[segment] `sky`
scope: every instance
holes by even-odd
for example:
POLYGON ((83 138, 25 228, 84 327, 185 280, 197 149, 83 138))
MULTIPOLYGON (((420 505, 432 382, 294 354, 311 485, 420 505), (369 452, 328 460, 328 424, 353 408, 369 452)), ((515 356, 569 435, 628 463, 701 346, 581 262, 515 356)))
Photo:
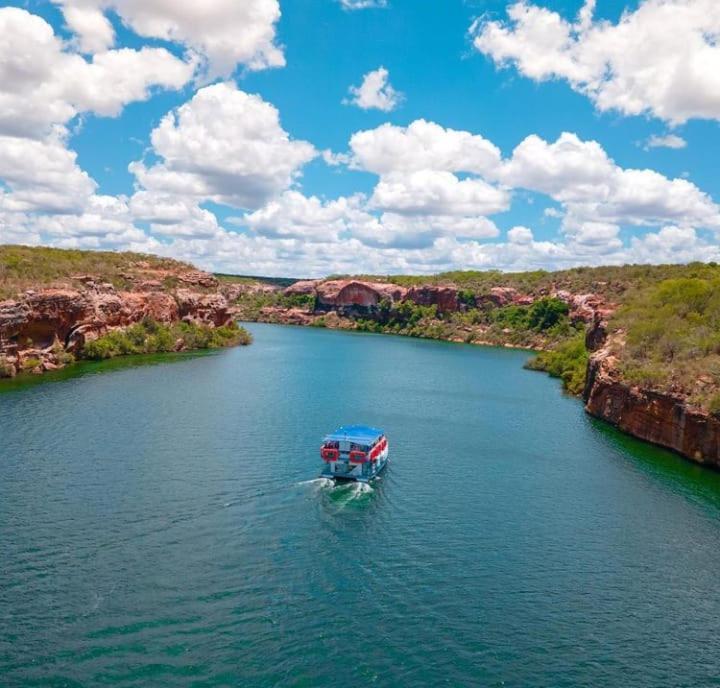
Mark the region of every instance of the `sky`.
POLYGON ((203 0, 28 0, 0 5, 0 242, 88 249, 131 250, 172 256, 218 272, 315 278, 334 273, 431 273, 459 269, 557 269, 580 265, 720 261, 720 1, 707 0, 203 0))

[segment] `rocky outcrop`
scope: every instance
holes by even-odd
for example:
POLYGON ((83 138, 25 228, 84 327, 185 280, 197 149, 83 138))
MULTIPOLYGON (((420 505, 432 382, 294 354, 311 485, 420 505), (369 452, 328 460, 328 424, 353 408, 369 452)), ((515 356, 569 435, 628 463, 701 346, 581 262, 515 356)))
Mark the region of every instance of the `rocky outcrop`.
POLYGON ((312 296, 316 295, 317 287, 321 280, 302 280, 297 282, 296 282, 286 288, 283 292, 285 296, 306 296, 310 295, 312 296))
POLYGON ((342 313, 371 311, 377 308, 382 300, 387 300, 392 304, 403 300, 407 292, 405 288, 394 284, 353 280, 332 280, 321 282, 316 285, 317 303, 317 310, 336 310, 342 313))
POLYGON ((219 285, 219 291, 230 303, 245 295, 272 294, 281 291, 281 288, 275 285, 257 282, 224 282, 219 285))
POLYGON ((419 305, 428 306, 435 305, 438 312, 456 312, 460 310, 461 303, 459 295, 459 291, 456 287, 448 286, 423 285, 410 288, 405 296, 405 298, 419 305))
POLYGON ((607 338, 604 346, 590 356, 584 393, 585 409, 592 416, 605 420, 630 435, 674 451, 693 461, 720 469, 720 419, 704 410, 690 406, 685 395, 646 389, 631 385, 622 379, 618 359, 612 352, 622 346, 617 334, 607 338))
MULTIPOLYGON (((181 288, 174 291, 148 291, 144 279, 137 283, 138 291, 118 291, 111 284, 102 282, 90 276, 73 276, 73 280, 82 287, 77 289, 47 288, 27 291, 16 298, 0 302, 0 376, 12 376, 20 370, 32 368, 36 373, 62 366, 69 353, 78 353, 87 341, 98 337, 113 329, 123 328, 149 317, 161 323, 170 323, 182 320, 218 327, 229 323, 232 319, 227 300, 222 294, 194 291, 188 288, 181 288)), ((206 288, 217 283, 214 277, 205 273, 191 272, 174 276, 180 284, 192 284, 206 288)))
POLYGON ((200 294, 184 289, 178 289, 175 293, 180 319, 201 324, 213 325, 217 327, 227 324, 231 319, 227 299, 219 293, 211 294, 200 294))
POLYGON ((489 293, 478 296, 477 300, 482 303, 487 303, 496 307, 503 307, 513 305, 531 305, 535 300, 534 296, 521 294, 516 289, 509 287, 498 287, 490 288, 489 293))
POLYGON ((565 290, 556 290, 551 293, 552 296, 566 302, 570 308, 569 317, 575 323, 581 323, 591 324, 597 319, 606 320, 616 308, 616 304, 608 304, 598 295, 593 293, 583 294, 574 294, 565 290))

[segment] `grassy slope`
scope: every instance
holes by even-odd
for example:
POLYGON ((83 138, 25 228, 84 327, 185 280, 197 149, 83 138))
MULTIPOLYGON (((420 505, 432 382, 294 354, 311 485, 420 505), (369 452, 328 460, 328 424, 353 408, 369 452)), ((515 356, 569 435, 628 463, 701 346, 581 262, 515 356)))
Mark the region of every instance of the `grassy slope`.
POLYGON ((593 267, 582 267, 552 272, 542 270, 516 273, 493 271, 455 271, 426 276, 389 275, 385 276, 355 276, 361 279, 376 281, 387 281, 405 286, 425 284, 441 285, 450 284, 482 294, 497 286, 516 288, 519 292, 537 294, 546 293, 551 289, 564 289, 577 294, 592 292, 603 296, 610 302, 621 299, 631 290, 666 279, 678 278, 687 276, 720 277, 720 268, 715 264, 692 263, 687 265, 636 265, 593 267))
POLYGON ((149 255, 127 252, 86 251, 12 245, 0 245, 0 298, 9 298, 28 288, 43 286, 64 285, 70 283, 70 277, 74 275, 91 274, 113 284, 119 288, 127 286, 122 274, 132 268, 132 263, 143 262, 148 263, 151 268, 174 270, 192 270, 193 266, 170 259, 149 255))

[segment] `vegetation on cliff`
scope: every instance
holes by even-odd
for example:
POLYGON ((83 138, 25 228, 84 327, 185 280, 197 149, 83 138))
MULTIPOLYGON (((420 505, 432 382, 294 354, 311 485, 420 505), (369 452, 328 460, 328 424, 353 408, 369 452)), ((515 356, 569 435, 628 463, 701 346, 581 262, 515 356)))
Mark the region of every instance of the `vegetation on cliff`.
POLYGON ((720 277, 717 270, 688 270, 684 276, 645 286, 632 292, 611 321, 612 329, 624 332, 624 341, 615 348, 623 378, 630 382, 644 387, 671 391, 686 395, 693 404, 720 413, 720 277))
POLYGON ((83 358, 95 360, 107 359, 123 355, 169 352, 187 349, 191 350, 217 348, 251 344, 252 338, 248 331, 234 323, 220 327, 212 327, 184 322, 180 322, 168 325, 159 323, 150 318, 146 318, 141 322, 120 330, 113 330, 102 336, 85 344, 81 354, 83 358))
MULTIPOLYGON (((188 264, 165 258, 129 252, 87 251, 20 246, 0 246, 0 377, 11 377, 21 372, 39 373, 63 367, 78 357, 99 359, 128 354, 211 348, 250 343, 249 333, 234 324, 234 315, 229 306, 225 288, 215 277, 188 264)), ((249 288, 257 288, 259 283, 250 281, 249 288)))
POLYGON ((511 345, 532 348, 544 348, 562 342, 576 332, 568 317, 569 307, 557 298, 545 297, 528 306, 511 305, 500 307, 485 304, 481 307, 468 307, 456 312, 439 312, 436 305, 421 305, 408 301, 403 301, 392 308, 389 302, 381 303, 377 317, 355 319, 355 328, 362 331, 381 332, 425 338, 503 345, 511 345))
POLYGON ((573 293, 593 293, 601 295, 610 301, 620 301, 630 291, 665 280, 693 276, 707 279, 720 278, 720 266, 714 263, 702 263, 696 262, 684 265, 633 265, 571 268, 566 270, 554 271, 538 270, 512 273, 494 270, 480 271, 454 271, 425 276, 391 275, 355 276, 361 280, 389 282, 407 287, 426 285, 453 285, 477 295, 487 294, 493 287, 511 287, 523 293, 547 294, 554 290, 566 290, 573 293))
POLYGON ((545 351, 539 352, 537 356, 530 360, 525 366, 530 369, 544 371, 562 380, 564 388, 572 394, 578 395, 582 393, 585 384, 587 365, 589 356, 585 344, 585 337, 583 332, 577 332, 573 337, 559 344, 555 348, 545 351))
MULTIPOLYGON (((170 259, 151 255, 128 252, 74 250, 14 245, 0 245, 0 298, 10 298, 27 289, 68 284, 75 275, 92 275, 101 281, 108 282, 120 290, 129 286, 128 273, 135 266, 141 265, 151 270, 168 271, 195 271, 193 266, 170 259)), ((168 283, 162 286, 169 288, 175 285, 168 283)))

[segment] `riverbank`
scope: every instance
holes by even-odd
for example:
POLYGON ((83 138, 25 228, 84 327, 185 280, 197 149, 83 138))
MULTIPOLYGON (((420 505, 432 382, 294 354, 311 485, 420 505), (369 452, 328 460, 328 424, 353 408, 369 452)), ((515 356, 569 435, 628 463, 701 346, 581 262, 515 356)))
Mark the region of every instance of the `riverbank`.
POLYGON ((0 250, 0 294, 5 297, 0 303, 0 377, 13 377, 20 373, 40 374, 62 368, 80 359, 104 359, 124 355, 162 353, 250 344, 251 336, 237 325, 224 290, 228 289, 233 297, 233 286, 187 264, 154 256, 11 246, 2 246, 0 250))
POLYGON ((717 330, 720 312, 713 295, 720 280, 720 271, 716 265, 695 264, 687 266, 636 266, 569 270, 557 273, 461 273, 432 277, 353 278, 301 281, 286 288, 260 294, 243 293, 233 303, 242 318, 253 321, 385 333, 476 344, 527 349, 540 352, 527 366, 559 377, 568 391, 582 398, 587 412, 612 424, 631 435, 672 450, 697 463, 720 469, 720 334, 717 330))

